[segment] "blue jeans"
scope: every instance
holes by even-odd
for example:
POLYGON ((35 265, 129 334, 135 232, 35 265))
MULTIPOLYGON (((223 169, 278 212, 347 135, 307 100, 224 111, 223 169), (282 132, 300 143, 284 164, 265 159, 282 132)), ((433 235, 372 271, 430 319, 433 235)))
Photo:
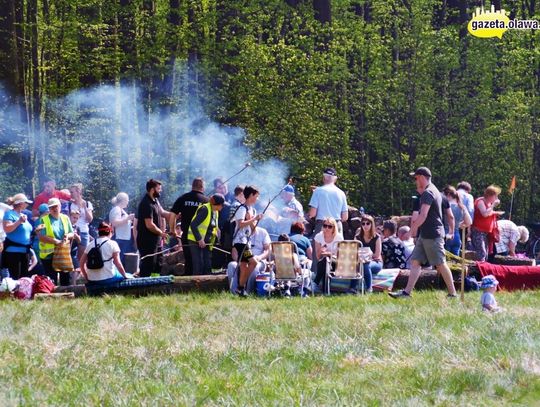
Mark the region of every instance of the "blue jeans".
MULTIPOLYGON (((235 294, 238 287, 238 271, 237 269, 238 263, 233 261, 228 264, 227 271, 227 275, 229 283, 230 291, 231 293, 235 294)), ((256 292, 256 277, 260 272, 264 271, 265 263, 261 261, 255 268, 253 272, 249 275, 248 280, 245 287, 247 294, 256 292)))
POLYGON ((107 279, 94 281, 89 281, 85 284, 87 285, 94 286, 100 285, 98 286, 106 285, 110 285, 124 280, 124 278, 116 269, 115 271, 115 275, 112 277, 107 279))
POLYGON ((211 252, 208 246, 202 249, 198 246, 196 242, 190 241, 190 246, 189 248, 191 252, 193 268, 193 275, 206 275, 211 274, 211 252))
MULTIPOLYGON (((365 290, 370 290, 372 287, 372 276, 377 274, 381 271, 382 267, 382 262, 371 261, 368 263, 363 263, 364 275, 364 286, 365 290)), ((358 280, 351 280, 351 289, 357 289, 358 285, 358 280)))
POLYGON ((135 251, 132 243, 131 240, 114 239, 117 242, 120 249, 120 259, 122 263, 123 265, 124 263, 125 257, 125 253, 131 253, 135 251))
POLYGON ((459 254, 461 247, 461 241, 460 230, 459 228, 455 230, 453 239, 451 240, 447 240, 445 244, 445 249, 457 256, 459 256, 459 254))
POLYGON ((79 236, 80 234, 81 241, 79 245, 84 247, 88 246, 89 240, 89 233, 87 232, 80 232, 79 236))

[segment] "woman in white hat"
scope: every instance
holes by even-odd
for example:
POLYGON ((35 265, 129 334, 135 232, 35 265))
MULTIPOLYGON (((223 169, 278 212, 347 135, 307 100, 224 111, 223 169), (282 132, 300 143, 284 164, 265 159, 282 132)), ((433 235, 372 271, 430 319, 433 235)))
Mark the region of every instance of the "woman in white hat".
POLYGON ((28 254, 31 247, 31 239, 32 227, 23 211, 32 203, 22 192, 7 199, 7 203, 14 208, 6 212, 3 218, 3 228, 6 234, 6 238, 4 242, 4 252, 2 258, 2 266, 9 269, 10 275, 13 279, 17 279, 29 276, 29 259, 28 254))
POLYGON ((74 235, 72 226, 69 217, 61 213, 61 201, 57 198, 50 198, 48 204, 50 213, 40 218, 38 222, 41 225, 39 239, 39 256, 46 274, 49 277, 54 281, 56 285, 70 285, 70 273, 64 272, 60 272, 60 281, 58 281, 57 273, 52 266, 55 247, 61 244, 65 244, 73 239, 74 235))

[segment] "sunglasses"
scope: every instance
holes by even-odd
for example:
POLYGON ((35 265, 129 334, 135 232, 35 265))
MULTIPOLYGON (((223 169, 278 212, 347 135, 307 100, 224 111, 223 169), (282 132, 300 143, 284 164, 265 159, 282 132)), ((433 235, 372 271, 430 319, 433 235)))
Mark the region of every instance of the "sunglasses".
POLYGON ((323 228, 333 229, 334 227, 333 225, 327 224, 323 224, 323 228))
POLYGON ((361 222, 362 227, 363 226, 367 225, 371 225, 371 222, 369 221, 365 221, 361 222))

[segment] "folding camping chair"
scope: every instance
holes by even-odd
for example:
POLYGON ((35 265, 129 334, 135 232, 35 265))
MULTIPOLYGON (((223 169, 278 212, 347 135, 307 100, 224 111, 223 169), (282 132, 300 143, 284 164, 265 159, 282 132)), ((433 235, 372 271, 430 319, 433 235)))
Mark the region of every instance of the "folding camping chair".
MULTIPOLYGON (((281 241, 283 242, 272 242, 271 245, 272 251, 274 258, 274 280, 276 285, 287 285, 300 286, 301 294, 303 294, 305 285, 304 282, 306 279, 310 280, 310 271, 301 268, 302 276, 297 276, 295 269, 300 265, 295 263, 295 259, 294 255, 295 251, 295 246, 293 242, 281 241), (300 277, 301 282, 297 281, 300 277)), ((271 289, 267 291, 270 297, 272 291, 271 289)))
POLYGON ((332 280, 336 279, 359 280, 362 294, 364 293, 364 285, 363 281, 364 277, 363 269, 363 265, 359 255, 359 249, 361 245, 361 242, 354 240, 338 241, 336 264, 335 270, 331 272, 330 262, 327 263, 326 277, 327 279, 327 294, 330 295, 330 285, 332 280))

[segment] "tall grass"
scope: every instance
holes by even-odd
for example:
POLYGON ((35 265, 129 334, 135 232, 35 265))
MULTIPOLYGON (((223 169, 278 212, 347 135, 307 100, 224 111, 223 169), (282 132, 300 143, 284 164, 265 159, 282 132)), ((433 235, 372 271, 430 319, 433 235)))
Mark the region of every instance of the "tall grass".
POLYGON ((502 293, 496 297, 506 311, 497 315, 480 312, 479 294, 467 294, 465 303, 446 298, 442 292, 417 292, 412 300, 395 301, 384 295, 281 299, 236 299, 227 294, 158 296, 143 298, 111 297, 65 301, 0 302, 0 405, 346 405, 500 405, 509 404, 534 405, 540 402, 540 294, 536 292, 502 293))

